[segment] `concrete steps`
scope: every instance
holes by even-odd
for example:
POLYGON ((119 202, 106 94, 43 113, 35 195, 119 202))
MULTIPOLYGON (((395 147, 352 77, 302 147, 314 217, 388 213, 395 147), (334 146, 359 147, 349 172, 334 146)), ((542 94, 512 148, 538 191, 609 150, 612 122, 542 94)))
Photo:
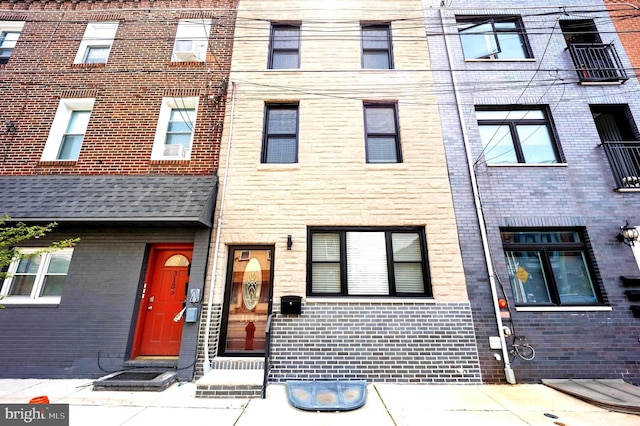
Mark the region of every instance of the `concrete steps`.
POLYGON ((196 398, 260 398, 262 394, 262 389, 264 372, 262 360, 254 358, 240 358, 236 359, 224 358, 217 358, 212 361, 212 370, 196 381, 196 398))

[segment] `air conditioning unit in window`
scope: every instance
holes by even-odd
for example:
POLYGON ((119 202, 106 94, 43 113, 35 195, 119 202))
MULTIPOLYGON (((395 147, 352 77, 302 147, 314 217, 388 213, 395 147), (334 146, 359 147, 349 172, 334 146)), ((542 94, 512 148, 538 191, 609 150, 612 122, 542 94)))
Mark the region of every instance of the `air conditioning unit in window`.
POLYGON ((182 145, 178 145, 175 144, 171 145, 165 145, 164 147, 164 151, 163 155, 166 157, 172 157, 185 158, 187 153, 187 149, 182 145))
POLYGON ((182 40, 177 43, 175 49, 173 53, 176 61, 185 62, 196 62, 201 61, 200 56, 201 46, 194 41, 186 41, 182 40))

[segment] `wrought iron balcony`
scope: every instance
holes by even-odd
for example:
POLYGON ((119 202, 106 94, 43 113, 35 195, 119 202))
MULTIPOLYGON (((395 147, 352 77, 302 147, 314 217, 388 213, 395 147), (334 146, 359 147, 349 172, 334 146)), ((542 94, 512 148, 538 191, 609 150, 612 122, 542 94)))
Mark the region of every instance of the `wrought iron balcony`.
POLYGON ((640 141, 616 141, 612 142, 603 142, 602 144, 614 176, 617 189, 636 189, 640 190, 640 141))
POLYGON ((594 83, 613 82, 624 83, 629 78, 622 64, 618 54, 613 44, 589 43, 578 43, 574 44, 570 44, 568 48, 581 83, 594 83))

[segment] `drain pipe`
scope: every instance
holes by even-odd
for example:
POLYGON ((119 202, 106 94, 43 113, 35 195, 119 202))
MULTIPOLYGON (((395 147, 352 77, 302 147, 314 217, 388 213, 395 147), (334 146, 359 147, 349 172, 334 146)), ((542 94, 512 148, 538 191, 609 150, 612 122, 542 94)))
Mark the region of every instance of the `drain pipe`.
POLYGON ((235 82, 232 82, 231 100, 232 98, 231 107, 228 141, 226 151, 225 168, 217 224, 216 236, 214 248, 214 254, 212 272, 207 309, 207 316, 205 329, 204 346, 204 352, 203 371, 206 375, 211 369, 211 363, 209 355, 209 348, 210 330, 212 315, 213 296, 216 280, 217 265, 219 252, 224 202, 225 198, 228 174, 229 166, 231 144, 233 132, 233 124, 235 105, 235 82))
POLYGON ((484 218, 479 192, 478 186, 474 170, 474 166, 463 113, 452 63, 452 57, 450 47, 447 39, 447 35, 441 8, 439 11, 439 15, 447 54, 447 58, 451 75, 454 97, 460 122, 467 163, 473 194, 477 217, 478 219, 485 259, 488 272, 493 304, 501 345, 505 377, 508 383, 512 384, 516 383, 515 375, 510 365, 503 328, 496 287, 496 281, 493 267, 484 218))

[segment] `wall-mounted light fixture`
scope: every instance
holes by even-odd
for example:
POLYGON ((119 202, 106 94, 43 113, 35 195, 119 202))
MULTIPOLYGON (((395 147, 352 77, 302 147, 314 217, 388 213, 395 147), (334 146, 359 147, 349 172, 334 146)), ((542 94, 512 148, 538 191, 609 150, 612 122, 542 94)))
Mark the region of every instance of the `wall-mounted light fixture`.
POLYGON ((293 236, 289 235, 287 237, 287 250, 291 250, 293 244, 292 237, 293 236))
POLYGON ((625 226, 620 226, 620 232, 617 236, 617 240, 629 246, 634 246, 638 240, 640 236, 640 232, 638 231, 636 227, 630 225, 627 220, 625 226))

